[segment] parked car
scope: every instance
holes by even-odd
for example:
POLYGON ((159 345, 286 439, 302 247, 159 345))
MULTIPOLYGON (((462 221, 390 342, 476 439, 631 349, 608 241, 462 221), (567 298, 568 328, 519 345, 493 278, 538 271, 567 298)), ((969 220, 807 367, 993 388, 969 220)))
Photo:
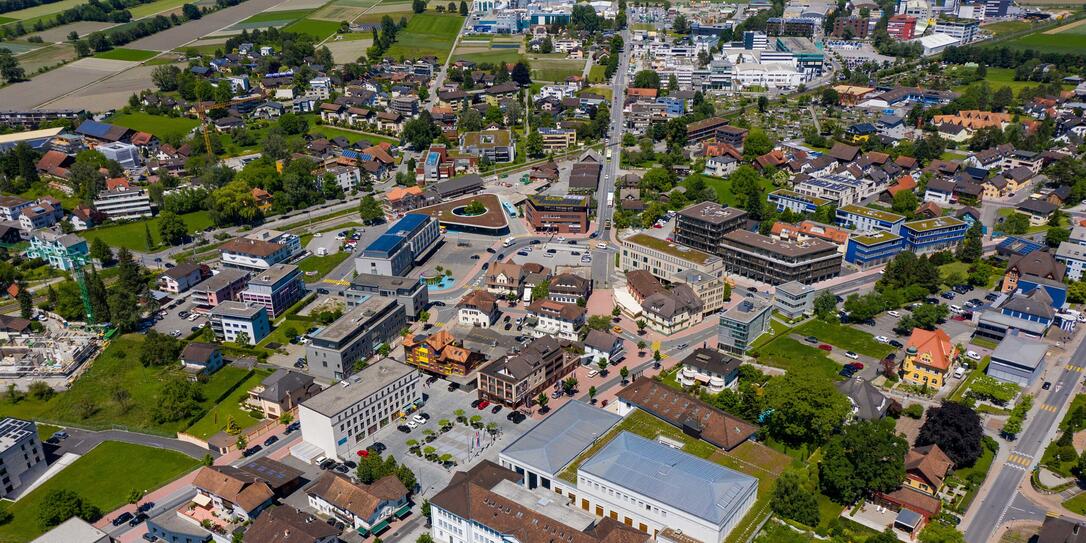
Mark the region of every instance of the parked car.
POLYGON ((831 345, 823 343, 818 346, 818 348, 827 352, 831 352, 833 348, 831 345))
POLYGON ((336 464, 335 460, 331 459, 326 459, 319 463, 318 467, 322 470, 327 470, 332 468, 336 464))
POLYGON ((476 399, 471 402, 470 406, 473 408, 478 408, 479 404, 484 400, 478 399, 476 399))
POLYGON ((278 436, 273 435, 273 436, 268 437, 264 442, 264 446, 267 447, 273 444, 279 440, 278 436))
POLYGON ((943 298, 947 300, 953 300, 955 297, 955 293, 950 291, 946 291, 939 295, 943 298))
POLYGON ((541 240, 537 239, 533 239, 529 241, 530 246, 531 245, 536 245, 541 244, 541 240))
POLYGON ((901 313, 895 310, 891 310, 886 313, 889 315, 896 318, 900 317, 901 313))
POLYGON ((972 360, 981 360, 981 356, 977 352, 970 350, 966 352, 966 357, 972 360))
POLYGON ((856 370, 849 366, 845 366, 839 371, 839 375, 840 375, 846 378, 851 378, 856 372, 856 370))
POLYGON ((148 532, 142 535, 142 539, 151 543, 158 541, 157 537, 148 532))
POLYGON ((398 425, 396 430, 400 431, 405 434, 410 433, 411 429, 411 428, 405 425, 398 425))
POLYGON ((1049 390, 1051 387, 1051 382, 1045 381, 1042 386, 1042 389, 1045 390, 1049 390))
POLYGON ((451 392, 459 388, 459 384, 454 382, 450 382, 447 388, 447 391, 451 392))
POLYGON ((818 338, 814 336, 807 336, 803 339, 807 342, 813 344, 817 344, 818 342, 818 338))
POLYGON ((857 353, 850 351, 845 351, 844 356, 850 359, 857 360, 859 357, 857 353))
POLYGON ((877 342, 887 344, 891 341, 890 340, 889 338, 885 336, 879 335, 880 336, 875 336, 874 338, 877 342))
POLYGON ((146 521, 150 517, 145 513, 139 513, 128 522, 130 527, 134 527, 146 521))
POLYGON ((260 445, 256 445, 246 450, 242 453, 244 457, 248 457, 253 455, 262 450, 263 447, 260 445))
POLYGON ((861 362, 854 362, 846 365, 852 367, 858 371, 864 369, 864 364, 861 362))
POLYGON ((124 512, 112 521, 113 526, 119 526, 125 524, 129 520, 133 518, 133 514, 130 512, 124 512))
POLYGON ((599 370, 592 369, 588 371, 587 375, 589 378, 593 378, 599 374, 599 370))
POLYGON ((499 413, 502 409, 503 406, 500 404, 495 404, 493 408, 492 407, 491 412, 495 414, 499 413))
POLYGON ((889 345, 899 349, 904 347, 904 344, 897 340, 889 340, 889 345))

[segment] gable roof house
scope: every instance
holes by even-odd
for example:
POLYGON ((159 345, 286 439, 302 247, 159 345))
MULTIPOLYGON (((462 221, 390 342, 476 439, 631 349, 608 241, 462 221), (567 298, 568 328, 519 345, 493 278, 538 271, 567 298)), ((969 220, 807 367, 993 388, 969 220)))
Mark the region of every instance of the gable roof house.
POLYGON ((324 471, 316 481, 306 491, 310 506, 322 514, 330 516, 342 521, 359 532, 377 533, 383 530, 394 515, 398 516, 406 514, 410 509, 408 498, 408 490, 395 475, 387 475, 369 484, 359 483, 332 471, 324 471))
POLYGON ((277 493, 294 486, 302 475, 300 471, 270 459, 262 458, 240 467, 225 466, 202 467, 197 473, 192 483, 196 488, 198 493, 193 503, 205 507, 213 506, 216 510, 238 521, 245 521, 255 518, 276 499, 277 493))

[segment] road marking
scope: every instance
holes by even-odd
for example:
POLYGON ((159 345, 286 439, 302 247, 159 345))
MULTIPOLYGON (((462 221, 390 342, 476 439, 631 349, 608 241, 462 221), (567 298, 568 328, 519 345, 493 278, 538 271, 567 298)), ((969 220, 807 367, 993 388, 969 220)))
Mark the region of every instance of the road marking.
POLYGON ((1082 372, 1084 368, 1079 366, 1072 365, 1068 364, 1066 368, 1067 370, 1077 372, 1082 372))
POLYGON ((1028 467, 1032 464, 1033 460, 1031 456, 1015 452, 1010 454, 1008 458, 1008 462, 1012 464, 1012 467, 1021 467, 1023 468, 1028 467))
POLYGON ((1039 407, 1043 410, 1055 413, 1056 412, 1058 411, 1058 407, 1056 406, 1051 405, 1047 404, 1043 404, 1039 407))

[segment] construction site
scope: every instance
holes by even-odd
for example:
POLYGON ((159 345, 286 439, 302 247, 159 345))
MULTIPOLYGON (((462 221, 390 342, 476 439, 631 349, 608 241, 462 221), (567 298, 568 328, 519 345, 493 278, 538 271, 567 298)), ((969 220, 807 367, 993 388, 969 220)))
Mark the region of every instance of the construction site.
POLYGON ((56 389, 65 389, 76 376, 87 361, 93 359, 100 347, 99 333, 78 331, 66 328, 58 329, 49 327, 40 334, 8 334, 0 346, 0 382, 5 387, 12 383, 16 384, 17 388, 26 390, 33 381, 44 381, 56 389))

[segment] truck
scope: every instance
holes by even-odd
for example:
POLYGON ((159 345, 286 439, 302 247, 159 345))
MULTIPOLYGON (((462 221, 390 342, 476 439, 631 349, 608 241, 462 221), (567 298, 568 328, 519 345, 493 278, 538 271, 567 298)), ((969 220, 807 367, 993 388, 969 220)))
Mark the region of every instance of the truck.
POLYGON ((614 202, 614 193, 608 193, 607 196, 607 206, 612 209, 614 202))

